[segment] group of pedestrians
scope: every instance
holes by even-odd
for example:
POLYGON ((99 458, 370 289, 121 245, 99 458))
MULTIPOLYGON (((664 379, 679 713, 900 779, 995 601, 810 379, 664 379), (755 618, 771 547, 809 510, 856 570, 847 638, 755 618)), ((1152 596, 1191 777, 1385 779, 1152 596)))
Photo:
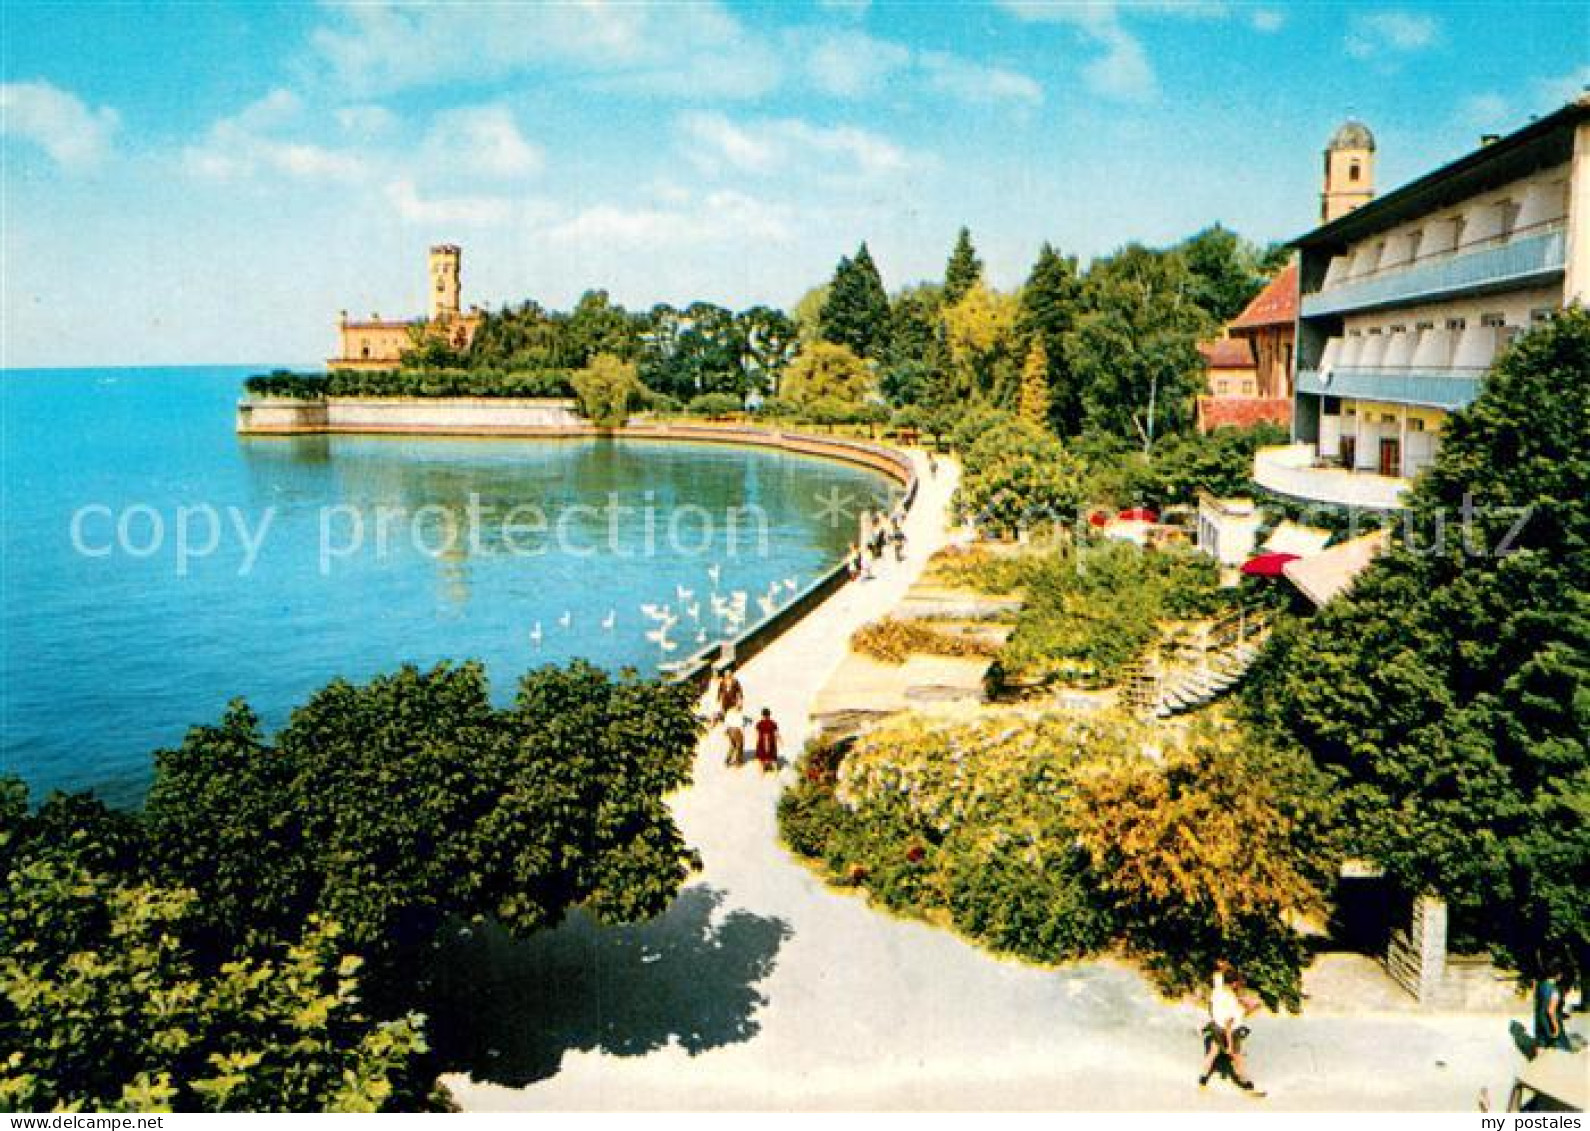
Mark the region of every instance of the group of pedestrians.
POLYGON ((780 735, 778 726, 767 707, 761 709, 759 718, 754 721, 746 712, 744 690, 732 665, 725 665, 719 672, 710 695, 712 703, 712 726, 723 726, 726 745, 725 765, 737 768, 746 762, 745 739, 748 728, 755 733, 754 758, 764 773, 775 773, 779 766, 780 735))
POLYGON ((881 510, 865 511, 861 517, 860 537, 851 546, 847 556, 851 580, 873 579, 876 569, 891 548, 896 562, 905 562, 907 538, 904 527, 904 511, 897 508, 886 521, 881 510))

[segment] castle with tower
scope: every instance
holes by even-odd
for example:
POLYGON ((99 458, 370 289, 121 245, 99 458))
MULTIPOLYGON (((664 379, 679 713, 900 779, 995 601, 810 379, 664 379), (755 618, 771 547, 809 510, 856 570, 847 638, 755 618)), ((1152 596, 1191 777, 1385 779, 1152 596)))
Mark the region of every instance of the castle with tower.
POLYGON ((338 355, 327 360, 327 368, 334 371, 379 371, 397 368, 404 353, 416 347, 427 336, 439 336, 455 349, 462 350, 468 347, 481 321, 480 311, 472 306, 466 314, 461 307, 461 250, 457 245, 443 244, 431 247, 428 259, 428 314, 426 318, 402 321, 382 320, 377 314, 366 320, 351 320, 345 310, 338 319, 338 355))

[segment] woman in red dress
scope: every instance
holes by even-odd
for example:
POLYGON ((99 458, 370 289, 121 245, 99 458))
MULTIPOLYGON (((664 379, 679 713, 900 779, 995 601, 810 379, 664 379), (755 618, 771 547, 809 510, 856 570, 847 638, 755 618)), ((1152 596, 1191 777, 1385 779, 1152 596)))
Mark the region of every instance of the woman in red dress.
POLYGON ((775 772, 778 765, 779 728, 772 718, 769 708, 762 708, 761 717, 756 724, 756 743, 755 756, 764 772, 775 772))

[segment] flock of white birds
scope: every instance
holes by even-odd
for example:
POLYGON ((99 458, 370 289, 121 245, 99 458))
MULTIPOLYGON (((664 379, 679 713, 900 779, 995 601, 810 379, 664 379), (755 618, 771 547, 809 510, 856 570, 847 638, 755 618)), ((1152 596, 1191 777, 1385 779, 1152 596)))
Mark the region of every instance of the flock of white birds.
MULTIPOLYGON (((679 642, 671 634, 677 629, 698 647, 706 645, 711 639, 736 636, 746 627, 751 597, 747 590, 734 590, 726 594, 720 593, 721 567, 714 563, 705 570, 710 586, 705 592, 705 607, 694 589, 676 584, 673 603, 642 603, 637 607, 641 617, 653 626, 644 631, 645 638, 666 655, 678 650, 679 642)), ((799 587, 795 576, 770 582, 766 592, 754 598, 763 619, 772 615, 799 587)), ((619 611, 612 607, 598 623, 603 631, 614 632, 619 622, 619 611)), ((541 648, 546 635, 541 621, 536 621, 528 634, 532 647, 541 648)), ((573 611, 566 611, 554 622, 560 631, 568 632, 574 629, 573 611)))

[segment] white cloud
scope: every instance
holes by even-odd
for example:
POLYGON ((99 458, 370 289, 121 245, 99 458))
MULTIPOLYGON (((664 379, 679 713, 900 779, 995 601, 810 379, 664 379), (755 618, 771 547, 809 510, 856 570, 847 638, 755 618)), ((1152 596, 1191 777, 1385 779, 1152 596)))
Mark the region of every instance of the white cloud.
POLYGON ((919 58, 919 64, 931 88, 970 103, 1011 101, 1034 105, 1043 102, 1043 90, 1038 82, 1026 75, 1002 68, 979 65, 950 54, 938 52, 923 52, 919 58))
POLYGON ((808 76, 817 89, 825 94, 842 97, 854 97, 875 94, 891 79, 898 76, 911 63, 910 49, 857 32, 843 32, 822 36, 810 48, 805 59, 808 76))
POLYGON ((39 147, 62 169, 80 171, 95 168, 108 156, 119 121, 118 113, 109 107, 91 108, 75 95, 47 82, 0 83, 0 134, 21 138, 39 147))
POLYGON ((807 170, 822 176, 871 180, 907 169, 910 163, 905 150, 879 135, 853 126, 821 127, 798 119, 761 119, 738 124, 720 112, 690 112, 679 115, 678 124, 685 137, 692 161, 706 172, 726 167, 746 173, 768 174, 807 170))
POLYGON ((461 224, 479 226, 501 225, 510 221, 516 213, 516 202, 508 196, 470 195, 424 198, 411 180, 399 179, 386 186, 385 195, 401 219, 413 223, 444 224, 461 224))
POLYGON ((447 173, 499 178, 519 178, 539 172, 544 163, 543 151, 523 136, 511 111, 500 104, 441 111, 433 119, 423 146, 423 165, 447 173))
MULTIPOLYGON (((1077 2, 1061 3, 1048 0, 1000 0, 1000 6, 1022 21, 1064 24, 1073 28, 1101 52, 1083 66, 1082 73, 1087 86, 1096 93, 1118 101, 1142 102, 1150 100, 1158 91, 1157 78, 1144 46, 1128 29, 1121 18, 1119 6, 1111 0, 1081 0, 1077 2)), ((1223 14, 1225 5, 1189 4, 1142 4, 1134 6, 1133 11, 1158 12, 1201 17, 1223 14)))
POLYGON ((1584 95, 1590 86, 1590 66, 1582 66, 1576 70, 1560 76, 1537 80, 1534 86, 1538 98, 1545 110, 1554 110, 1584 95))
POLYGON ((333 112, 333 118, 345 133, 362 139, 380 139, 394 134, 400 126, 400 120, 397 115, 381 106, 373 104, 363 104, 339 108, 333 112))
POLYGON ((208 179, 228 181, 278 173, 297 180, 357 181, 369 171, 368 161, 355 150, 322 145, 295 137, 281 136, 283 130, 303 130, 307 116, 301 97, 290 91, 277 88, 233 116, 216 121, 201 142, 183 149, 183 165, 195 174, 208 179))
POLYGON ((718 191, 690 201, 659 205, 654 203, 630 207, 612 204, 595 205, 547 228, 543 236, 552 244, 577 246, 589 252, 600 248, 651 249, 709 245, 734 245, 749 241, 787 243, 794 238, 793 212, 788 206, 732 191, 718 191))
POLYGON ((1285 13, 1276 9, 1256 8, 1249 15, 1249 24, 1257 31, 1268 34, 1278 32, 1284 27, 1286 20, 1285 13))
POLYGON ((1472 95, 1461 100, 1458 107, 1459 118, 1469 127, 1482 129, 1497 129, 1505 127, 1512 118, 1513 112, 1508 99, 1497 93, 1492 92, 1472 95))
POLYGON ((1385 10, 1360 14, 1354 17, 1344 44, 1346 51, 1355 58, 1366 60, 1416 53, 1434 46, 1440 38, 1440 26, 1432 15, 1396 10, 1385 10))
POLYGON ((755 96, 775 84, 778 59, 751 38, 727 7, 711 2, 657 6, 580 0, 568 3, 471 5, 466 11, 454 5, 414 6, 380 2, 335 7, 333 22, 311 33, 312 48, 343 87, 372 94, 436 85, 453 80, 480 82, 548 68, 598 80, 607 85, 652 91, 672 88, 725 95, 755 96))

